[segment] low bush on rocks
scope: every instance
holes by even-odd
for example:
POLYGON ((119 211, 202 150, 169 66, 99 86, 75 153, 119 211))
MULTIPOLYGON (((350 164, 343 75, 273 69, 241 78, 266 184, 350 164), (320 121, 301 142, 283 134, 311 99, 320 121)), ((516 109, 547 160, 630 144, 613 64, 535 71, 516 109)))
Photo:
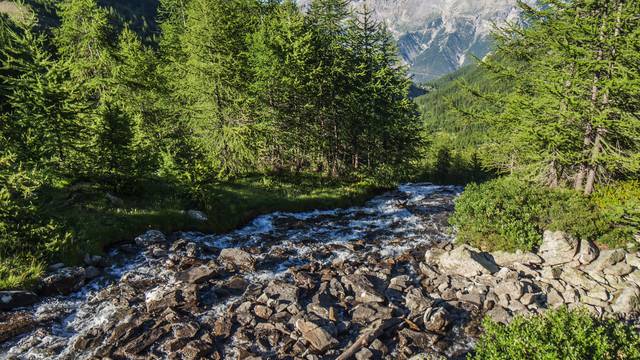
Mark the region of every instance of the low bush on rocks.
POLYGON ((636 359, 640 358, 640 335, 637 330, 613 320, 598 320, 589 315, 586 311, 580 310, 570 311, 565 308, 561 308, 557 310, 547 312, 543 315, 531 318, 517 317, 508 325, 499 324, 489 319, 485 320, 483 325, 485 332, 479 341, 475 353, 469 356, 469 360, 531 359, 636 359))
POLYGON ((640 186, 636 181, 604 188, 592 197, 586 197, 575 191, 563 189, 552 189, 510 177, 503 177, 486 183, 469 185, 456 202, 455 213, 449 221, 458 229, 458 241, 489 251, 501 250, 506 251, 535 251, 541 243, 544 230, 563 231, 579 239, 592 240, 610 247, 625 247, 632 243, 640 230, 640 186))

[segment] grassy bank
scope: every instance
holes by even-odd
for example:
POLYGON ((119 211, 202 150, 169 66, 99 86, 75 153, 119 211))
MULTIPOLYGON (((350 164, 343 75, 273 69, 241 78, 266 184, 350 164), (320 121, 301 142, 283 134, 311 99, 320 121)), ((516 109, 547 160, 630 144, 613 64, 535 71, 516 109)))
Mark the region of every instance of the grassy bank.
POLYGON ((255 175, 230 182, 224 182, 203 186, 195 189, 160 181, 146 181, 117 194, 93 183, 61 184, 42 191, 39 200, 47 218, 53 219, 72 235, 63 242, 47 248, 46 253, 36 256, 28 254, 0 260, 0 290, 30 287, 42 275, 47 264, 61 262, 72 265, 81 263, 85 254, 102 254, 109 246, 122 241, 128 241, 148 229, 157 229, 167 233, 175 231, 198 231, 214 233, 227 232, 244 224, 259 215, 276 211, 303 211, 316 209, 353 206, 362 203, 383 189, 368 183, 350 183, 333 181, 311 176, 279 177, 255 175), (187 215, 186 211, 191 209, 205 211, 209 220, 204 222, 194 220, 187 215))

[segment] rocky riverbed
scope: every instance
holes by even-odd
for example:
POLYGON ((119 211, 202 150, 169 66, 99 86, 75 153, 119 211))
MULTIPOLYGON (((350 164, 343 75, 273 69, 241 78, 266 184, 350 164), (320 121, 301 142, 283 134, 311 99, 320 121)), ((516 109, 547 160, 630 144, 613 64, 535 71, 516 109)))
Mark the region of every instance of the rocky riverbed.
POLYGON ((539 254, 484 253, 466 246, 455 247, 446 223, 460 188, 411 183, 370 201, 363 207, 303 213, 276 213, 259 217, 244 228, 222 236, 190 233, 163 234, 153 230, 111 251, 107 259, 87 257, 87 267, 55 269, 41 284, 38 295, 22 292, 0 294, 0 358, 19 359, 350 359, 465 358, 481 331, 479 322, 486 314, 506 323, 516 314, 534 314, 562 305, 586 307, 599 316, 613 316, 632 322, 636 320, 640 278, 640 256, 622 250, 600 251, 589 242, 576 240, 564 234, 547 232, 539 254))

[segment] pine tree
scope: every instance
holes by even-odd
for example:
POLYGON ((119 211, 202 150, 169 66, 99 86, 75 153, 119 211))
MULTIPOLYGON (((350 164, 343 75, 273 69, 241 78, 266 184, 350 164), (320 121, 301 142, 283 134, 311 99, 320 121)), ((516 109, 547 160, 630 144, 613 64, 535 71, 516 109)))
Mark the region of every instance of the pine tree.
POLYGON ((261 4, 254 0, 192 0, 186 6, 184 28, 179 37, 179 42, 185 57, 175 57, 181 61, 171 65, 177 76, 171 79, 176 101, 185 106, 181 116, 185 117, 192 138, 193 148, 201 155, 199 164, 194 166, 202 169, 196 176, 203 178, 212 177, 222 178, 238 174, 250 169, 255 161, 255 152, 253 148, 253 124, 246 109, 247 89, 250 79, 250 73, 247 61, 247 37, 255 27, 261 4))
POLYGON ((58 173, 67 174, 78 170, 78 158, 84 152, 87 141, 82 115, 84 111, 80 89, 70 81, 70 67, 68 61, 54 61, 51 56, 44 48, 44 37, 34 32, 32 24, 27 24, 19 31, 10 31, 10 48, 4 52, 3 69, 12 69, 12 72, 3 72, 2 83, 8 91, 7 96, 9 108, 0 127, 1 134, 11 144, 20 160, 36 165, 43 165, 58 173))

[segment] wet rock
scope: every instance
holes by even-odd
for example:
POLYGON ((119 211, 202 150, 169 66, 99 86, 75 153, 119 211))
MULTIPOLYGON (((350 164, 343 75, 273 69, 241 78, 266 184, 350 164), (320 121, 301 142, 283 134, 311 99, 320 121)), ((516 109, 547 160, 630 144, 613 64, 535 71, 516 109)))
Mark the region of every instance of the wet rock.
POLYGON ((33 304, 38 301, 38 296, 32 292, 26 291, 0 291, 0 310, 12 310, 18 308, 25 307, 33 304))
POLYGON ((220 270, 215 264, 211 262, 205 265, 198 266, 185 271, 181 272, 176 275, 176 278, 178 281, 182 281, 190 283, 197 283, 197 284, 205 282, 215 277, 219 274, 220 270))
POLYGON ((100 276, 101 275, 101 271, 97 268, 93 266, 89 266, 85 268, 85 276, 87 280, 91 280, 96 278, 100 276))
POLYGON ((539 256, 533 253, 524 252, 518 251, 514 253, 499 251, 490 254, 494 261, 498 266, 505 267, 511 267, 516 263, 524 265, 538 265, 542 263, 543 259, 539 256))
POLYGON ((39 291, 42 295, 48 296, 55 295, 67 295, 80 289, 84 283, 85 279, 85 269, 80 267, 72 267, 68 268, 64 268, 59 270, 55 273, 47 276, 41 280, 39 291))
POLYGON ((135 243, 140 246, 147 247, 154 244, 167 242, 167 240, 164 234, 157 230, 149 230, 141 235, 135 238, 135 243))
POLYGON ((310 321, 298 319, 295 324, 297 330, 301 333, 305 340, 309 342, 315 349, 322 353, 326 352, 328 350, 337 346, 338 342, 329 332, 320 326, 310 321))
POLYGON ((32 330, 38 322, 32 314, 24 312, 0 312, 0 343, 17 336, 32 330))
POLYGON ((226 263, 243 270, 248 271, 255 271, 255 260, 253 256, 245 251, 237 248, 229 248, 222 250, 218 258, 221 262, 226 263))
POLYGON ((599 254, 599 250, 597 246, 588 240, 580 240, 579 250, 575 257, 578 262, 583 265, 587 265, 593 262, 597 258, 599 254))
POLYGON ((579 244, 578 240, 566 233, 561 231, 552 231, 546 230, 543 235, 543 241, 538 251, 538 255, 543 258, 546 266, 551 266, 568 263, 572 261, 577 252, 579 244))
POLYGON ((376 290, 371 282, 363 275, 354 275, 356 274, 343 277, 342 282, 350 286, 355 295, 355 301, 361 303, 381 303, 385 302, 385 297, 381 293, 376 290))
POLYGON ((208 221, 208 217, 207 216, 204 212, 196 210, 188 210, 187 213, 188 216, 192 219, 197 221, 204 222, 208 221))
POLYGON ((438 259, 439 270, 443 271, 447 273, 460 275, 469 278, 477 275, 486 274, 491 274, 496 272, 500 269, 493 261, 489 255, 471 247, 466 245, 461 245, 453 250, 442 254, 438 259))

